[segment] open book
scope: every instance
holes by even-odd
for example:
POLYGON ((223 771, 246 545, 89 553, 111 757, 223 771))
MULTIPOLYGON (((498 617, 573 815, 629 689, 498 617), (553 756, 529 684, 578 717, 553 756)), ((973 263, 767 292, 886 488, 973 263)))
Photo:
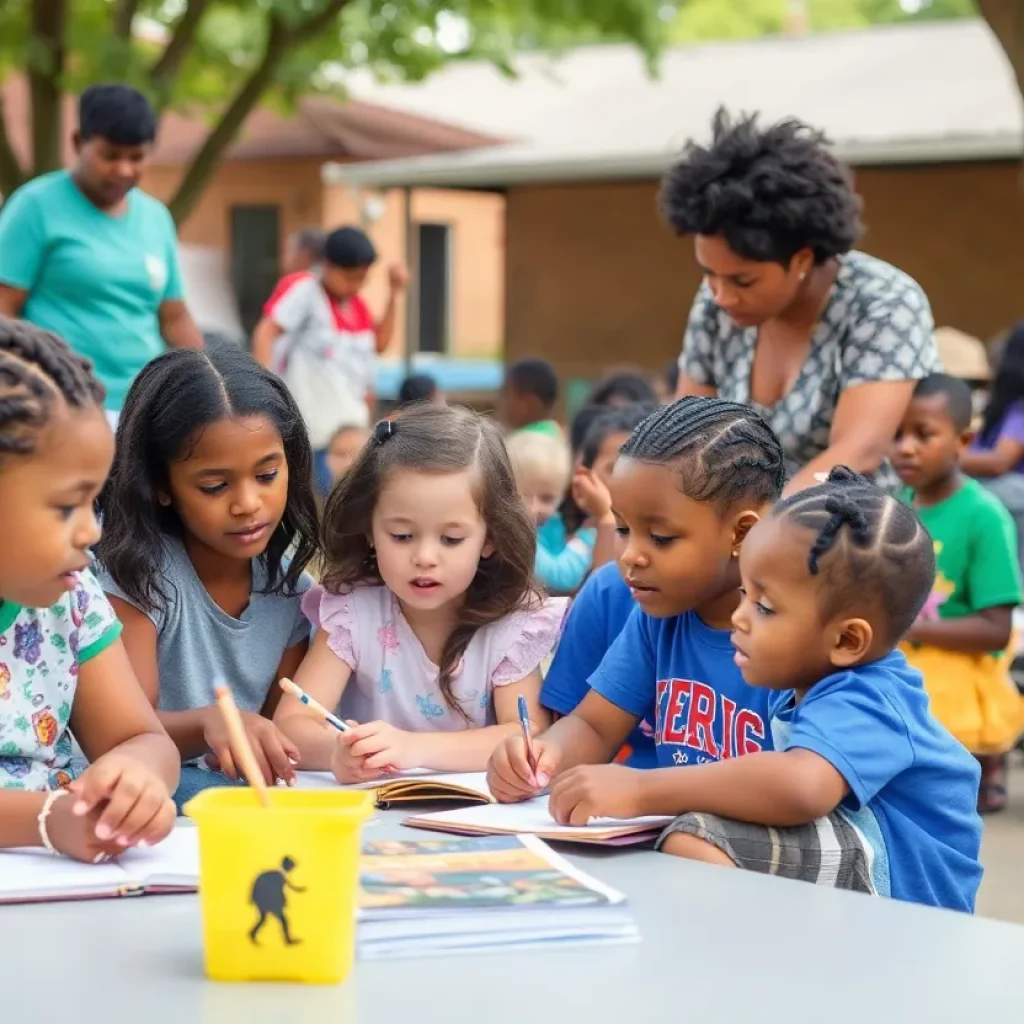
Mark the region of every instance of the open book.
POLYGON ((0 904, 133 896, 154 893, 194 892, 198 886, 199 860, 197 838, 193 827, 178 827, 163 842, 152 848, 126 850, 116 861, 90 865, 54 855, 42 849, 26 848, 0 850, 0 904))
MULTIPOLYGON (((386 808, 394 804, 430 802, 493 803, 494 799, 491 795, 486 782, 486 773, 436 773, 423 769, 411 769, 367 783, 343 787, 347 789, 374 790, 378 808, 386 808)), ((299 788, 328 788, 340 786, 330 772, 297 772, 299 788)))
POLYGON ((443 811, 407 818, 402 824, 418 828, 464 835, 508 835, 531 834, 543 839, 601 845, 625 845, 646 842, 653 838, 672 820, 672 816, 649 816, 630 819, 594 818, 586 826, 563 826, 554 821, 549 812, 547 795, 517 804, 499 804, 492 802, 484 806, 443 811))

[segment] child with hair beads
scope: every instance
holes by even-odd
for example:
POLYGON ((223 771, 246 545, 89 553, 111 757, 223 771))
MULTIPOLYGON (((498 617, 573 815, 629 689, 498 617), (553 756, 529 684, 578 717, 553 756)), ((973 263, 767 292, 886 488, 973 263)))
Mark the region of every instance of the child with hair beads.
POLYGON ((957 462, 970 441, 971 395, 966 382, 940 373, 920 381, 895 438, 891 460, 906 489, 899 497, 913 505, 934 542, 938 576, 928 601, 906 634, 902 648, 909 663, 923 674, 932 712, 979 760, 983 769, 977 808, 983 813, 998 812, 1006 806, 1005 756, 1024 728, 1024 705, 1010 677, 1012 614, 1022 597, 1015 528, 1011 517, 998 498, 961 472, 957 462))
POLYGON ((580 470, 573 476, 569 450, 564 440, 539 433, 521 432, 509 438, 507 447, 518 490, 539 532, 550 517, 555 516, 571 482, 575 506, 580 508, 585 519, 559 552, 549 551, 540 540, 537 545, 536 564, 537 578, 550 592, 563 594, 571 593, 579 587, 590 570, 614 558, 615 525, 607 488, 587 470, 580 470))
POLYGON ((166 836, 174 824, 174 806, 168 795, 178 780, 178 756, 139 687, 121 641, 118 620, 88 568, 91 548, 101 535, 92 505, 110 468, 115 445, 103 408, 104 391, 85 360, 73 354, 57 336, 24 322, 0 318, 0 501, 5 513, 0 539, 0 847, 41 846, 84 862, 100 862, 131 847, 153 844, 166 836), (91 763, 83 772, 73 758, 72 732, 91 763))
MULTIPOLYGON (((654 748, 659 766, 697 765, 772 748, 767 723, 770 693, 747 685, 734 662, 730 631, 732 615, 740 603, 738 555, 747 533, 780 495, 786 479, 781 446, 761 417, 746 406, 711 398, 687 397, 648 416, 628 440, 612 473, 612 493, 623 546, 619 559, 632 595, 638 605, 588 681, 590 689, 572 712, 536 741, 536 775, 529 767, 522 738, 505 740, 493 753, 487 773, 491 791, 501 801, 509 802, 533 797, 570 766, 610 762, 642 721, 654 722, 654 748)), ((661 774, 611 766, 626 778, 631 792, 645 792, 647 777, 661 774)))
POLYGON ((274 718, 301 753, 301 768, 332 770, 340 783, 363 782, 378 778, 388 766, 457 771, 482 771, 496 743, 521 731, 517 710, 518 696, 526 697, 532 723, 543 727, 549 719, 539 706, 540 665, 557 640, 565 601, 543 601, 532 585, 535 548, 535 532, 516 489, 501 433, 493 423, 467 409, 423 404, 377 425, 373 439, 329 498, 324 517, 325 559, 324 586, 309 593, 302 604, 318 630, 294 681, 318 702, 362 723, 341 734, 311 714, 296 698, 285 695, 274 718))
POLYGON ((150 363, 131 385, 119 424, 114 468, 99 501, 105 532, 96 552, 102 564, 101 581, 124 627, 124 641, 137 676, 186 764, 175 800, 180 807, 199 790, 240 780, 223 721, 213 698, 213 684, 220 678, 230 687, 267 783, 294 781, 295 749, 270 721, 280 694, 277 679, 294 674, 305 654, 311 629, 300 607, 301 594, 312 584, 304 569, 318 551, 316 505, 312 484, 312 453, 300 412, 282 381, 237 348, 170 352, 150 363))
MULTIPOLYGON (((594 570, 574 599, 553 662, 545 677, 541 698, 543 706, 560 715, 570 714, 590 690, 588 681, 625 625, 635 605, 617 560, 594 570)), ((638 404, 605 410, 592 425, 582 446, 582 459, 607 486, 611 486, 612 472, 620 450, 643 420, 655 411, 655 406, 638 404)), ((617 758, 631 767, 655 767, 657 763, 652 726, 644 720, 631 733, 617 758)))
POLYGON ((975 808, 979 774, 976 761, 931 715, 921 676, 894 647, 924 606, 934 579, 932 539, 912 509, 844 467, 835 468, 826 483, 788 497, 750 531, 739 556, 745 595, 733 618, 736 661, 748 683, 772 694, 772 728, 776 749, 683 771, 632 772, 618 766, 568 768, 587 752, 607 749, 585 717, 570 716, 562 733, 538 740, 538 759, 562 768, 551 789, 551 811, 557 821, 578 823, 596 815, 680 814, 661 835, 658 848, 676 856, 961 911, 972 911, 983 870, 978 859, 982 826, 975 808))

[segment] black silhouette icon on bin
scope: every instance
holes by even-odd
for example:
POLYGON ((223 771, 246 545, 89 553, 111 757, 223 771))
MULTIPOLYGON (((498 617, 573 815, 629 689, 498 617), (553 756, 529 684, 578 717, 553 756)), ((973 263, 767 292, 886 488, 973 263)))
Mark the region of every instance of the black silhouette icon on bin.
POLYGON ((259 912, 259 920, 249 933, 250 939, 254 945, 259 945, 257 938, 268 917, 278 918, 285 942, 288 946, 298 944, 302 941, 291 935, 286 915, 287 901, 286 889, 296 893, 305 893, 305 888, 297 886, 290 881, 289 875, 297 865, 292 858, 285 856, 281 862, 280 868, 262 873, 258 876, 253 884, 250 900, 259 912))

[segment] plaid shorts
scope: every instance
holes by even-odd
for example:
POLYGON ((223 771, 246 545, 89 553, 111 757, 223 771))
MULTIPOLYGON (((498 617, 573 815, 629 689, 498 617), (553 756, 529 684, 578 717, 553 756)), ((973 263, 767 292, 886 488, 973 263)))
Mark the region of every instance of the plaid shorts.
POLYGON ((834 812, 805 826, 775 827, 732 820, 714 815, 691 812, 678 817, 666 827, 656 843, 658 849, 673 832, 692 835, 709 843, 724 853, 740 868, 821 885, 877 895, 871 871, 874 853, 865 836, 840 813, 834 812))

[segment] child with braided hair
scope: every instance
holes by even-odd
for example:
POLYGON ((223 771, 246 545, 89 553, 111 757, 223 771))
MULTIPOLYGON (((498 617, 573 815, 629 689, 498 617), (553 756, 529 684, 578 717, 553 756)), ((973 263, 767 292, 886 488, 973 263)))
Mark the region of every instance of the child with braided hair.
POLYGON ((175 809, 169 795, 178 781, 178 755, 149 705, 133 673, 120 638, 120 624, 89 569, 90 549, 101 537, 93 505, 111 465, 115 443, 103 409, 104 391, 88 364, 55 335, 24 322, 0 318, 0 505, 4 510, 4 528, 0 533, 0 847, 41 846, 85 862, 99 862, 133 847, 159 842, 173 826, 175 809), (73 756, 72 731, 91 763, 83 772, 73 756))
MULTIPOLYGON (((564 674, 556 693, 547 690, 548 705, 569 713, 536 741, 536 773, 530 768, 521 736, 499 745, 490 759, 489 782, 495 797, 508 803, 537 795, 553 777, 555 793, 574 765, 596 765, 579 771, 593 773, 598 801, 586 813, 620 815, 620 797, 625 790, 631 799, 644 792, 647 775, 676 774, 675 766, 693 766, 771 748, 767 719, 770 693, 747 685, 734 662, 730 631, 731 616, 740 602, 738 554, 747 533, 780 495, 786 480, 781 446, 762 418, 748 407, 714 398, 687 397, 646 417, 629 437, 612 469, 610 490, 623 547, 618 558, 635 607, 583 685, 564 674), (642 720, 653 724, 654 769, 608 765, 642 720)), ((580 618, 571 614, 568 630, 579 629, 580 618)))
POLYGON ((567 772, 556 780, 550 803, 556 819, 575 823, 592 814, 682 813, 663 833, 658 848, 676 856, 971 913, 983 870, 978 860, 982 825, 975 806, 980 770, 972 757, 931 714, 922 678, 895 647, 920 611, 931 589, 935 568, 931 537, 912 509, 846 468, 836 467, 824 484, 790 496, 750 531, 739 556, 744 598, 733 616, 736 661, 747 683, 776 694, 771 711, 775 750, 679 772, 653 771, 634 793, 592 775, 594 768, 567 772))

